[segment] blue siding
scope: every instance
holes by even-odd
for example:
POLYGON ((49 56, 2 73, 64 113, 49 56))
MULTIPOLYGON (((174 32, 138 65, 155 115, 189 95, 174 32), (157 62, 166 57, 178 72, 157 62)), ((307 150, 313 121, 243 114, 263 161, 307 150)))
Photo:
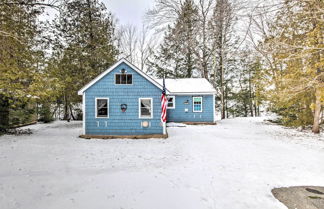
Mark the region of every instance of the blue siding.
POLYGON ((199 95, 191 96, 193 95, 186 96, 182 96, 176 95, 175 98, 175 109, 168 109, 167 114, 167 118, 169 122, 214 122, 213 113, 214 115, 213 108, 213 95, 199 95), (202 104, 203 108, 202 112, 193 112, 193 97, 195 97, 196 96, 201 96, 202 98, 202 104), (185 111, 185 109, 188 109, 188 112, 185 111))
POLYGON ((161 126, 160 119, 161 112, 160 103, 161 90, 124 63, 122 63, 100 80, 85 91, 85 107, 86 111, 85 120, 85 134, 94 135, 128 135, 151 134, 163 134, 163 127, 161 126), (139 119, 139 102, 138 100, 140 97, 153 98, 153 119, 139 119), (109 97, 109 118, 95 118, 95 97, 109 97), (115 74, 120 72, 122 68, 126 69, 128 73, 133 73, 133 85, 115 85, 115 74), (150 121, 150 127, 144 129, 141 125, 142 121, 150 121), (127 108, 126 112, 122 112, 120 108, 120 104, 127 104, 127 108))

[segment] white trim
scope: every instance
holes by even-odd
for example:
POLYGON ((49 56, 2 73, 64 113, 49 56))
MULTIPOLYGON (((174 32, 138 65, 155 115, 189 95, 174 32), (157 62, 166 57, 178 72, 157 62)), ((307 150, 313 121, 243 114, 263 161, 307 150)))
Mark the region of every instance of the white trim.
POLYGON ((216 96, 214 93, 213 98, 213 122, 216 122, 215 109, 215 102, 216 96))
POLYGON ((82 115, 83 121, 81 122, 83 122, 82 126, 83 124, 83 135, 87 134, 85 132, 86 127, 85 125, 86 121, 85 121, 86 119, 85 115, 86 117, 85 109, 86 111, 85 104, 86 101, 85 97, 86 99, 85 95, 85 91, 82 96, 82 111, 83 117, 82 115))
POLYGON ((171 92, 172 95, 212 95, 216 93, 217 92, 171 92))
POLYGON ((199 96, 201 97, 197 96, 199 97, 192 97, 192 111, 195 112, 203 112, 203 97, 199 96), (201 98, 201 111, 195 111, 194 108, 194 99, 196 98, 201 98))
MULTIPOLYGON (((160 84, 145 73, 129 62, 126 59, 122 58, 117 62, 105 71, 99 75, 94 79, 78 91, 78 95, 80 95, 90 87, 102 78, 113 70, 122 63, 124 63, 130 67, 138 73, 149 81, 160 89, 163 90, 163 86, 161 85, 160 84)), ((169 92, 166 88, 167 92, 168 94, 169 92)))
POLYGON ((167 100, 171 97, 173 98, 173 107, 168 107, 168 103, 167 105, 167 109, 175 109, 175 97, 173 94, 172 96, 168 96, 167 95, 167 100))
POLYGON ((95 97, 95 118, 109 118, 110 107, 109 106, 109 98, 107 97, 95 97), (107 117, 100 117, 96 114, 98 113, 97 108, 97 100, 100 99, 106 99, 107 101, 107 117))
POLYGON ((139 119, 152 119, 153 117, 153 98, 138 98, 138 105, 139 115, 139 119), (151 116, 149 117, 142 117, 141 114, 141 102, 139 102, 143 99, 147 99, 151 100, 151 116))

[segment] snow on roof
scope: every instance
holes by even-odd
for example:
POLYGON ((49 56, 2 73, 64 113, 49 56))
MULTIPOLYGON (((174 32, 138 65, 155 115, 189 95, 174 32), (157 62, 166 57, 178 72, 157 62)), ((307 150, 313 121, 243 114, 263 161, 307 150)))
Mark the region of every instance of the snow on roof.
MULTIPOLYGON (((207 93, 212 94, 216 93, 216 91, 212 85, 211 85, 207 79, 203 78, 183 78, 181 79, 165 79, 165 88, 169 90, 171 94, 175 94, 179 93, 180 94, 201 93, 207 93)), ((156 79, 157 82, 161 85, 163 85, 163 79, 156 79)))

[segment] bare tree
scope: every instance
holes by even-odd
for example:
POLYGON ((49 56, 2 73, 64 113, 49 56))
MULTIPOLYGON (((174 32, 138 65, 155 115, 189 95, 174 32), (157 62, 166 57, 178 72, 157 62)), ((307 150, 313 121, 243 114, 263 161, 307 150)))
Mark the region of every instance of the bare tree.
POLYGON ((198 5, 198 17, 199 25, 198 23, 199 29, 199 45, 196 51, 196 54, 198 58, 201 75, 201 77, 205 78, 209 80, 209 70, 210 64, 209 66, 211 56, 213 51, 212 46, 212 41, 210 31, 208 30, 209 20, 210 19, 213 8, 213 0, 199 0, 198 5))
POLYGON ((145 20, 149 23, 150 28, 155 29, 156 33, 160 33, 165 31, 168 25, 175 22, 176 18, 180 15, 181 9, 183 5, 183 0, 156 0, 154 8, 148 10, 145 16, 145 20))
POLYGON ((136 49, 138 43, 137 30, 134 25, 127 25, 122 27, 121 27, 118 33, 119 33, 119 47, 121 51, 121 56, 125 57, 127 60, 134 64, 137 59, 136 49))
POLYGON ((143 71, 147 72, 147 62, 152 53, 152 51, 156 45, 156 40, 149 27, 148 27, 143 24, 141 30, 137 30, 134 25, 129 25, 122 27, 119 31, 119 37, 118 44, 121 52, 120 56, 124 57, 137 66, 143 71))
POLYGON ((60 9, 60 5, 59 4, 61 0, 56 0, 38 1, 33 1, 23 0, 21 1, 8 1, 0 2, 0 6, 3 5, 18 5, 22 6, 37 7, 50 7, 58 10, 60 9))
POLYGON ((139 34, 138 51, 139 49, 139 65, 141 70, 143 71, 147 71, 146 67, 147 63, 147 62, 153 51, 156 45, 155 37, 150 33, 150 29, 146 26, 143 23, 142 28, 139 34))

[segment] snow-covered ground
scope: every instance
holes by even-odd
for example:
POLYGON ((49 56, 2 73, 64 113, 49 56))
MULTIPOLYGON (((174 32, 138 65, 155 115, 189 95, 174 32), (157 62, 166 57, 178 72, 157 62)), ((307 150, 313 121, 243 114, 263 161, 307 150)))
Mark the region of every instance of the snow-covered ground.
POLYGON ((313 185, 324 186, 324 134, 318 136, 281 127, 263 122, 263 118, 239 118, 221 121, 215 126, 194 126, 178 127, 174 124, 168 128, 169 139, 135 140, 86 140, 77 137, 81 132, 81 122, 59 122, 29 126, 35 133, 31 135, 0 136, 0 208, 7 209, 96 209, 100 208, 115 209, 243 209, 263 209, 286 208, 272 196, 271 189, 275 187, 303 185, 313 185))

